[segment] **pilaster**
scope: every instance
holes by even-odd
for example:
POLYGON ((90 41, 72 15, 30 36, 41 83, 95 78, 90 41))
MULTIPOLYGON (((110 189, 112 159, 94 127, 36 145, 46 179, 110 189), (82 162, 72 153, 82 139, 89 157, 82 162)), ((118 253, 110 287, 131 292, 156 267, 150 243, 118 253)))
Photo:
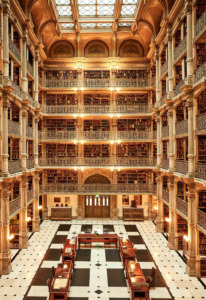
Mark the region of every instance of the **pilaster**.
POLYGON ((24 248, 28 248, 29 242, 28 244, 28 239, 27 220, 27 200, 28 182, 28 177, 25 175, 22 176, 21 189, 21 208, 20 213, 19 232, 19 247, 20 249, 24 248))
POLYGON ((194 177, 194 138, 194 110, 193 112, 194 106, 193 95, 192 91, 187 93, 187 97, 188 117, 188 173, 189 177, 194 177))
POLYGON ((39 232, 40 230, 40 225, 39 208, 39 172, 37 171, 35 171, 34 176, 34 197, 33 208, 34 206, 33 213, 33 219, 32 226, 33 232, 39 232))
POLYGON ((10 5, 10 1, 6 0, 4 0, 3 3, 3 76, 7 78, 9 77, 9 23, 10 5))
POLYGON ((162 192, 162 179, 161 172, 158 171, 157 174, 157 203, 158 207, 157 211, 156 226, 156 231, 159 232, 163 233, 164 231, 164 226, 163 213, 163 209, 162 192))
POLYGON ((43 203, 42 212, 42 218, 43 220, 47 220, 48 218, 48 214, 47 199, 47 195, 43 195, 42 198, 42 205, 43 203))
POLYGON ((2 135, 2 157, 3 163, 2 161, 3 171, 3 176, 6 177, 8 176, 8 157, 9 159, 8 150, 8 109, 10 105, 9 98, 9 93, 5 92, 3 92, 3 118, 2 122, 3 126, 2 135))
POLYGON ((176 249, 176 206, 175 187, 175 182, 174 177, 175 176, 171 175, 169 177, 169 182, 168 186, 169 190, 169 224, 168 241, 168 245, 169 249, 174 250, 176 249))
POLYGON ((192 27, 192 23, 193 25, 192 18, 192 1, 190 0, 186 0, 186 7, 187 25, 187 83, 192 85, 194 68, 193 61, 193 44, 192 27))
MULTIPOLYGON (((111 195, 110 198, 110 218, 113 220, 118 220, 119 213, 119 209, 117 207, 117 195, 111 195)), ((111 183, 116 184, 117 184, 117 170, 115 170, 117 169, 113 170, 113 182, 111 183)))
POLYGON ((160 95, 160 63, 159 52, 159 48, 156 44, 155 48, 155 52, 156 68, 156 99, 157 107, 159 107, 160 95))
POLYGON ((172 38, 172 25, 170 24, 169 23, 167 27, 167 31, 168 49, 168 86, 169 98, 171 98, 171 94, 173 90, 173 69, 172 71, 173 65, 173 55, 172 38))
POLYGON ((26 141, 26 134, 27 118, 28 115, 27 110, 26 104, 25 101, 26 103, 25 99, 23 102, 22 109, 22 155, 21 153, 22 157, 22 170, 25 171, 26 171, 26 166, 27 168, 26 161, 27 156, 26 141))
POLYGON ((173 113, 174 111, 172 103, 169 103, 168 114, 169 131, 169 168, 170 172, 173 172, 174 170, 174 138, 174 134, 173 125, 174 127, 173 120, 173 113))
POLYGON ((161 129, 160 131, 161 126, 160 121, 160 114, 158 110, 156 117, 157 127, 157 167, 160 168, 161 162, 161 137, 160 133, 161 129))

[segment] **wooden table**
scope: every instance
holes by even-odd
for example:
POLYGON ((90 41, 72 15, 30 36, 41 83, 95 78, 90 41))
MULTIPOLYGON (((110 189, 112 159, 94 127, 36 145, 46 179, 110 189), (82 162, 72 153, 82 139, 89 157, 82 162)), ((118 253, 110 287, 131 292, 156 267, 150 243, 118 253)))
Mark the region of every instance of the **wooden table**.
POLYGON ((99 234, 98 236, 94 234, 78 234, 78 247, 80 250, 80 245, 83 243, 100 243, 109 244, 114 243, 116 246, 117 249, 118 245, 118 235, 116 234, 99 234))
POLYGON ((51 286, 49 300, 62 299, 67 300, 70 284, 72 272, 72 261, 68 262, 66 263, 68 264, 58 264, 51 286))
POLYGON ((133 248, 133 243, 130 242, 130 240, 119 239, 119 243, 120 255, 122 259, 124 268, 125 268, 125 266, 126 260, 130 260, 135 261, 136 259, 136 254, 133 248))
POLYGON ((74 266, 75 256, 76 258, 77 242, 77 238, 74 239, 76 240, 66 239, 62 253, 62 262, 63 264, 69 262, 67 261, 72 261, 72 267, 74 266))
POLYGON ((126 261, 126 275, 128 280, 128 284, 131 290, 132 300, 134 300, 142 298, 146 300, 149 300, 149 284, 147 283, 146 282, 144 275, 142 271, 139 263, 130 261, 126 261))

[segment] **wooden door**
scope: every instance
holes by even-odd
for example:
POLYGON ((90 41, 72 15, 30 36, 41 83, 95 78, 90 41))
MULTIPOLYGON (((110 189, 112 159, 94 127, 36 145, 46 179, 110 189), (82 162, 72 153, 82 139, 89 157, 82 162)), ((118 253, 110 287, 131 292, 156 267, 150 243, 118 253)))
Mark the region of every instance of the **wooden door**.
POLYGON ((85 216, 88 217, 92 217, 103 218, 110 217, 110 196, 106 195, 102 195, 98 197, 97 197, 94 195, 87 195, 89 196, 85 196, 85 216))

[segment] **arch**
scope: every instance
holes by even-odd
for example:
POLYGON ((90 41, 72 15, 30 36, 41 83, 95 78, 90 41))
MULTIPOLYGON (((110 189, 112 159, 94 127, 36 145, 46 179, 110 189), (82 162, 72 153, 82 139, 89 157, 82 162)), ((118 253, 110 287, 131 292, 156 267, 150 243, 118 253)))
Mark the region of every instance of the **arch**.
POLYGON ((108 57, 109 55, 109 49, 105 42, 98 40, 94 40, 87 43, 84 49, 84 53, 85 57, 91 58, 98 57, 108 57))
POLYGON ((56 26, 56 22, 53 20, 48 20, 42 24, 39 29, 39 33, 41 33, 47 25, 52 24, 50 23, 54 23, 56 26))
POLYGON ((154 27, 149 21, 142 19, 141 19, 137 21, 137 25, 139 23, 141 23, 147 26, 149 29, 151 31, 153 40, 155 40, 156 34, 154 27))
POLYGON ((109 178, 101 174, 97 173, 94 174, 89 176, 85 179, 84 184, 111 184, 110 180, 108 179, 109 178))
POLYGON ((55 58, 69 58, 74 57, 75 53, 73 46, 70 42, 63 40, 58 41, 54 42, 50 49, 49 54, 50 57, 55 58))
POLYGON ((142 45, 138 42, 138 41, 130 39, 129 40, 123 41, 120 46, 119 49, 119 56, 122 57, 143 57, 144 55, 144 49, 142 45))

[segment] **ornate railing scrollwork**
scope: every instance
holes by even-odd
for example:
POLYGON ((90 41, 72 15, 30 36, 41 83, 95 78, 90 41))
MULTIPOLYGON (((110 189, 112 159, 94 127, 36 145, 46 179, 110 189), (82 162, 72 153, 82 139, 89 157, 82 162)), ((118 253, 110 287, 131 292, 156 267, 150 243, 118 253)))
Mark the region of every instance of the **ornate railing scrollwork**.
POLYGON ((160 107, 161 107, 166 103, 164 102, 167 98, 167 93, 163 95, 160 99, 160 107))
POLYGON ((169 159, 162 159, 161 166, 161 168, 166 169, 166 170, 169 169, 169 159))
POLYGON ((9 40, 9 49, 14 56, 16 57, 19 62, 21 62, 21 55, 20 51, 13 41, 10 39, 9 40))
POLYGON ((151 131, 117 131, 117 139, 124 140, 139 140, 143 139, 144 140, 153 139, 155 138, 153 132, 151 131))
POLYGON ((33 128, 29 126, 26 126, 26 137, 33 138, 33 128))
POLYGON ((14 199, 9 202, 9 216, 10 216, 12 215, 20 209, 20 206, 21 196, 18 196, 18 197, 14 199))
POLYGON ((188 173, 188 163, 187 161, 177 160, 176 159, 175 171, 179 173, 186 174, 188 173))
POLYGON ((204 163, 197 162, 196 175, 196 177, 202 179, 206 180, 206 164, 204 163))
POLYGON ((34 197, 34 190, 32 189, 30 190, 28 190, 27 193, 27 202, 30 202, 34 197))
POLYGON ((188 216, 188 203, 180 198, 176 197, 176 209, 186 216, 188 216))
POLYGON ((180 122, 176 122, 175 127, 175 133, 176 135, 183 134, 187 134, 188 132, 188 120, 184 120, 180 122))
POLYGON ((32 77, 34 76, 34 71, 33 67, 30 63, 30 62, 27 61, 27 70, 32 77))
POLYGON ((161 76, 165 75, 164 74, 168 69, 168 62, 166 61, 161 67, 161 76))
POLYGON ((180 81, 175 87, 174 90, 174 97, 175 97, 183 92, 182 91, 181 89, 185 83, 185 80, 180 81))
POLYGON ((127 88, 135 87, 133 88, 138 87, 149 87, 154 85, 155 84, 155 80, 151 78, 152 79, 116 79, 115 81, 115 85, 117 88, 122 87, 126 88, 129 87, 127 88))
POLYGON ((184 37, 184 38, 176 48, 174 52, 174 59, 175 63, 176 61, 180 56, 181 55, 185 54, 184 53, 185 50, 186 52, 187 41, 187 37, 184 37))
POLYGON ((83 131, 83 139, 90 140, 108 140, 112 139, 113 136, 113 132, 107 131, 83 131))
POLYGON ((39 139, 43 139, 47 140, 51 139, 62 140, 66 140, 64 139, 70 140, 77 139, 77 132, 73 131, 39 131, 39 139))
POLYGON ((205 231, 206 229, 206 213, 205 213, 202 211, 198 209, 198 225, 204 229, 205 231))
POLYGON ((206 62, 198 68, 195 72, 195 82, 197 82, 202 79, 206 77, 206 62))
POLYGON ((13 92, 15 96, 19 97, 20 99, 21 97, 21 88, 16 84, 12 81, 9 82, 11 82, 11 86, 14 88, 14 92, 13 92))
POLYGON ((8 132, 9 134, 13 134, 20 135, 20 123, 18 122, 13 121, 9 120, 8 121, 8 132))
POLYGON ((201 32, 203 33, 206 29, 206 9, 203 14, 200 17, 195 25, 195 37, 197 37, 201 32))
POLYGON ((165 189, 162 189, 162 196, 163 200, 164 200, 169 203, 169 191, 165 189))
POLYGON ((26 162, 28 170, 29 169, 35 168, 34 167, 34 161, 33 157, 31 158, 27 158, 26 162))
POLYGON ((162 138, 169 137, 169 126, 165 126, 163 127, 162 128, 162 138))
POLYGON ((21 161, 19 160, 10 160, 12 161, 8 161, 8 170, 10 174, 12 174, 16 173, 21 172, 21 161))
POLYGON ((196 123, 197 129, 198 131, 205 130, 206 128, 206 113, 204 114, 198 115, 196 119, 196 123))

